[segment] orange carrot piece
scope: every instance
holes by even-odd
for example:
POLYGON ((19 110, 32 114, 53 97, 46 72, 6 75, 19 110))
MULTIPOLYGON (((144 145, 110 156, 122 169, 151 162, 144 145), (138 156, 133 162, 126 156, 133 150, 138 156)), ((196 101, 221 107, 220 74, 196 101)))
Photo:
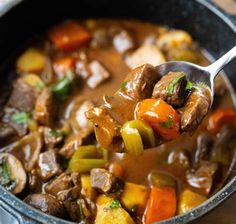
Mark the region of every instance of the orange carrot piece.
POLYGON ((207 128, 208 131, 214 134, 218 133, 223 125, 226 124, 232 127, 236 127, 236 111, 235 109, 225 108, 223 109, 218 109, 212 113, 210 117, 209 118, 207 128))
POLYGON ((70 57, 66 57, 64 58, 60 58, 55 61, 54 60, 53 67, 55 72, 60 75, 61 74, 65 74, 67 71, 72 70, 74 69, 76 60, 74 59, 76 58, 70 57))
POLYGON ((154 222, 161 221, 172 217, 176 214, 177 204, 176 191, 174 188, 168 187, 159 187, 161 188, 153 187, 151 191, 150 196, 145 214, 145 224, 150 224, 154 222))
POLYGON ((137 118, 145 121, 151 125, 151 126, 157 134, 161 136, 164 140, 170 140, 174 139, 180 135, 180 118, 176 111, 173 108, 173 107, 161 99, 144 99, 139 105, 137 111, 137 118))
POLYGON ((68 21, 68 22, 60 24, 51 29, 48 34, 49 38, 55 46, 59 49, 63 51, 73 51, 87 43, 91 40, 91 34, 84 28, 73 21, 68 21))

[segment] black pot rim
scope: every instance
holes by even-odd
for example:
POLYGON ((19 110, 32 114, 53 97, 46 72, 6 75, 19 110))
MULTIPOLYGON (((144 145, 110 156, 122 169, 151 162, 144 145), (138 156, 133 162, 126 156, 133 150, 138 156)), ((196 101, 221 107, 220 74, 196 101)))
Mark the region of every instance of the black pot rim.
MULTIPOLYGON (((68 221, 64 220, 45 214, 38 210, 37 210, 23 202, 18 198, 6 190, 0 185, 0 206, 17 219, 19 223, 31 223, 30 220, 37 221, 41 223, 70 224, 75 223, 68 221)), ((224 187, 202 204, 189 212, 182 215, 179 215, 172 218, 158 223, 161 224, 176 224, 178 223, 183 224, 194 220, 204 215, 213 209, 224 201, 233 194, 236 190, 236 177, 233 177, 224 187)), ((232 21, 229 16, 220 9, 214 4, 208 1, 204 0, 194 0, 212 12, 218 17, 223 20, 225 24, 231 28, 236 35, 236 25, 232 21)), ((0 17, 2 16, 14 7, 22 2, 24 0, 11 0, 0 12, 0 17)))

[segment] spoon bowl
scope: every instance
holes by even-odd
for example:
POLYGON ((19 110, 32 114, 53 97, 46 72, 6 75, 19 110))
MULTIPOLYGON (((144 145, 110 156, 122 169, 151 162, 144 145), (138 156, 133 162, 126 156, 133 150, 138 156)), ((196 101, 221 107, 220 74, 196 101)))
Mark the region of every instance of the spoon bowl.
POLYGON ((236 57, 236 46, 233 47, 233 48, 220 58, 216 61, 210 65, 206 67, 200 66, 196 64, 188 62, 182 61, 173 61, 164 63, 155 67, 158 70, 159 74, 163 76, 169 72, 181 72, 181 71, 185 72, 188 80, 194 83, 201 83, 209 87, 209 88, 211 92, 212 99, 214 95, 214 80, 218 73, 231 61, 236 57))

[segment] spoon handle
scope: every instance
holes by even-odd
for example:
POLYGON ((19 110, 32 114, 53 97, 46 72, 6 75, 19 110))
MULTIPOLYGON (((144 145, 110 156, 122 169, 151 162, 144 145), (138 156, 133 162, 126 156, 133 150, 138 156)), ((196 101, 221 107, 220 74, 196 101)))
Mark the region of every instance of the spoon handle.
POLYGON ((212 64, 210 66, 206 67, 206 68, 210 74, 211 76, 211 81, 213 81, 216 76, 219 72, 221 70, 232 60, 236 57, 236 46, 233 47, 233 48, 220 58, 212 64))

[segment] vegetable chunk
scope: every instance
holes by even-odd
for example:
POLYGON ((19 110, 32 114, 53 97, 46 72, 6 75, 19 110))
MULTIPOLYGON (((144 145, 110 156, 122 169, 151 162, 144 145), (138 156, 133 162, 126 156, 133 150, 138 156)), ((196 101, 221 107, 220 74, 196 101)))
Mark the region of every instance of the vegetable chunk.
POLYGON ((101 195, 102 196, 98 197, 97 202, 98 206, 97 213, 95 220, 95 224, 134 224, 134 222, 130 216, 128 212, 127 212, 122 208, 118 206, 110 206, 114 204, 114 199, 101 195))
POLYGON ((178 208, 178 214, 182 214, 187 212, 196 207, 208 199, 204 196, 187 189, 188 190, 183 191, 181 195, 180 196, 178 208))
POLYGON ((33 48, 30 48, 24 52, 19 58, 16 63, 16 66, 19 71, 22 72, 28 73, 33 72, 40 72, 43 70, 46 63, 46 58, 43 52, 33 48))
POLYGON ((174 188, 168 187, 163 187, 159 188, 155 187, 153 189, 152 187, 150 198, 147 207, 146 211, 145 224, 151 224, 151 223, 163 220, 170 218, 174 216, 176 212, 177 201, 176 196, 176 192, 174 188))
POLYGON ((137 212, 140 214, 142 214, 145 209, 146 203, 149 195, 149 191, 148 190, 145 186, 132 183, 126 182, 124 186, 124 189, 120 199, 123 206, 132 212, 137 212))
POLYGON ((50 30, 49 34, 49 38, 55 46, 59 49, 63 51, 71 51, 75 50, 80 47, 89 42, 91 38, 91 34, 84 28, 73 21, 69 21, 64 23, 63 23, 56 26, 50 30))

